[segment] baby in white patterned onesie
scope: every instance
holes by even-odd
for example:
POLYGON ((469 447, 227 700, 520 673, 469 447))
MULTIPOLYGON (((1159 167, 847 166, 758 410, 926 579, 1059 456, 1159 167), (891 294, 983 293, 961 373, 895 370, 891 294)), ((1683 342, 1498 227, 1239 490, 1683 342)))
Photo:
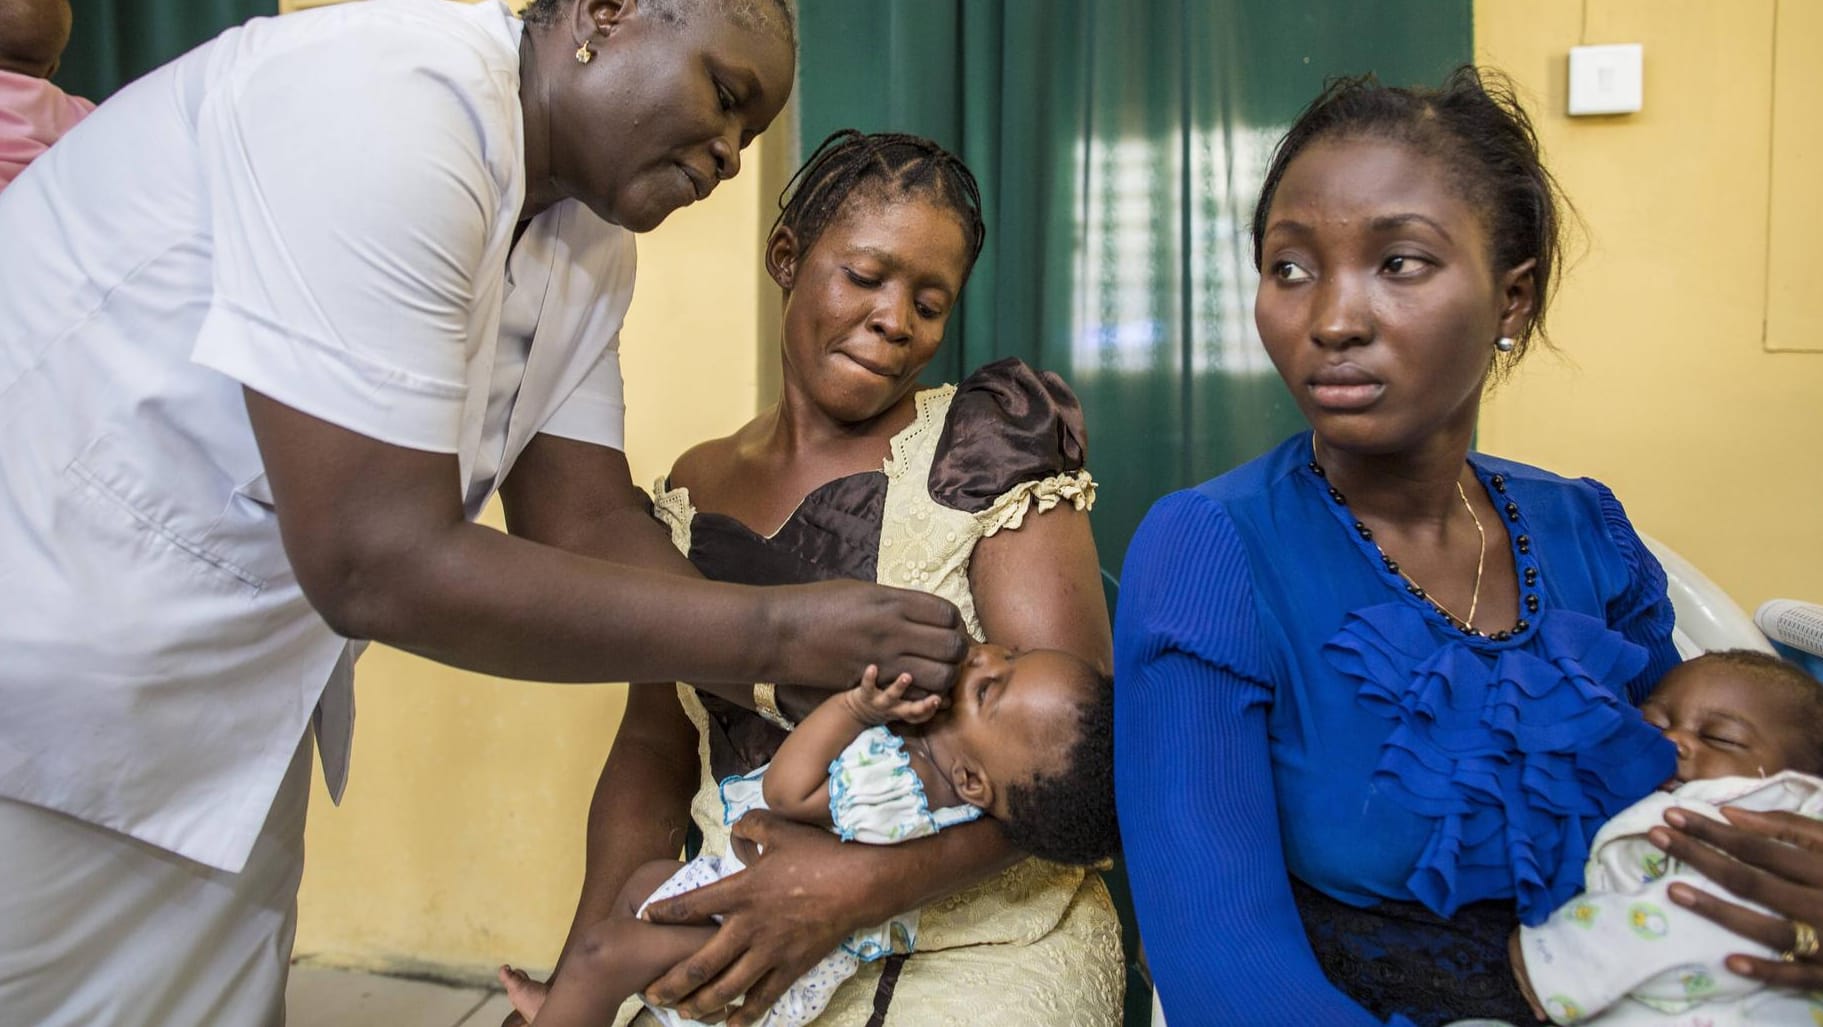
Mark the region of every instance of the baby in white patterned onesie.
MULTIPOLYGON (((1052 861, 1089 865, 1113 856, 1118 848, 1112 781, 1112 691, 1109 682, 1085 661, 1059 651, 1035 650, 1014 654, 997 645, 974 645, 947 693, 908 698, 909 675, 882 686, 871 666, 858 686, 829 697, 791 732, 768 765, 721 783, 729 824, 756 807, 831 829, 847 841, 893 845, 986 815, 1000 822, 1014 846, 1052 861)), ((596 1027, 611 1020, 623 1001, 693 954, 715 934, 715 925, 659 925, 642 918, 645 904, 698 888, 743 869, 732 850, 725 855, 649 863, 630 876, 609 919, 589 929, 577 950, 559 969, 547 993, 515 971, 503 969, 502 978, 519 1013, 538 1027, 596 1027)), ((911 951, 916 943, 916 910, 850 937, 787 990, 760 1022, 760 1027, 800 1027, 819 1016, 837 987, 865 962, 911 951)), ((650 1007, 660 1021, 673 1027, 692 1023, 671 1009, 650 1007)))
POLYGON ((1723 959, 1734 952, 1775 959, 1778 955, 1670 901, 1665 891, 1673 881, 1686 881, 1725 898, 1740 900, 1650 844, 1645 835, 1672 806, 1719 818, 1722 805, 1761 811, 1788 810, 1823 819, 1823 733, 1823 688, 1800 669, 1764 654, 1738 650, 1701 656, 1668 672, 1640 710, 1678 746, 1677 776, 1603 826, 1593 841, 1585 872, 1585 892, 1556 910, 1544 924, 1516 932, 1512 950, 1515 975, 1539 1017, 1559 1024, 1656 1025, 1813 1024, 1823 1022, 1823 1003, 1805 994, 1770 987, 1728 971, 1723 959))

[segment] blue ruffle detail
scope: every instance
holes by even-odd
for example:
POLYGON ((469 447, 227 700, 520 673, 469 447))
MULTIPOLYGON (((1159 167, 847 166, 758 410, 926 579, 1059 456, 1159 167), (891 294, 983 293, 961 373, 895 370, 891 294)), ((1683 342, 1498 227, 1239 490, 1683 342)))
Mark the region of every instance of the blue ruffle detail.
POLYGON ((1675 772, 1674 750, 1624 698, 1624 687, 1647 665, 1648 652, 1595 618, 1566 609, 1538 613, 1526 637, 1507 644, 1461 638, 1444 640, 1421 608, 1398 601, 1354 611, 1323 649, 1328 662, 1358 687, 1357 702, 1394 724, 1371 779, 1375 789, 1431 823, 1430 836, 1406 884, 1418 901, 1446 918, 1465 902, 1512 897, 1522 922, 1536 925, 1579 890, 1590 840, 1603 821, 1649 792, 1675 772))

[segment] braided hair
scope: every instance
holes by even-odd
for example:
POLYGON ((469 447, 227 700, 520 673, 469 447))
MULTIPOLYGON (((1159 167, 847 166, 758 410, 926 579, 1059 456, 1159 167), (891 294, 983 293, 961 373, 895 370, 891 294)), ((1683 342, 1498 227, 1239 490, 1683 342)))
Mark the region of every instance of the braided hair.
POLYGON ((872 199, 893 199, 917 196, 952 211, 962 226, 969 249, 968 270, 972 270, 986 240, 979 185, 962 160, 930 139, 905 133, 863 133, 847 128, 830 135, 817 147, 781 193, 779 214, 771 231, 787 227, 794 235, 799 253, 808 252, 823 232, 840 216, 848 202, 860 192, 872 199))

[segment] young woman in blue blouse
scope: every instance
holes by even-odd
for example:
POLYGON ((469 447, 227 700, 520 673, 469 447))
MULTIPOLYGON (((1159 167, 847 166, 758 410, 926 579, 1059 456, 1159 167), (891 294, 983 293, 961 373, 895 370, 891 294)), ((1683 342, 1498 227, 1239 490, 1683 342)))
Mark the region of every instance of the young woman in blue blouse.
POLYGON ((1116 633, 1117 787, 1136 908, 1166 1012, 1173 1024, 1368 1024, 1392 1018, 1433 1025, 1471 1016, 1531 1020, 1507 970, 1506 939, 1518 922, 1537 922, 1578 889, 1588 843, 1599 824, 1670 776, 1674 752, 1634 708, 1676 658, 1664 576, 1607 487, 1469 451, 1486 382, 1514 365, 1540 330, 1559 252, 1559 202, 1528 120, 1507 91, 1463 68, 1437 92, 1389 89, 1367 79, 1336 83, 1303 114, 1275 154, 1253 222, 1259 335, 1311 428, 1236 471, 1158 502, 1127 555, 1116 633))

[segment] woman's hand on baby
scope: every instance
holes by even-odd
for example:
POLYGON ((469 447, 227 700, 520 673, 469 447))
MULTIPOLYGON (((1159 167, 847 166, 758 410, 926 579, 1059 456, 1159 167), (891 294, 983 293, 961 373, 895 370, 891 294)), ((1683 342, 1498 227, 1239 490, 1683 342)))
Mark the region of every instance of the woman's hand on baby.
POLYGON ((873 909, 868 845, 843 844, 830 832, 761 810, 748 813, 733 826, 733 845, 748 869, 724 879, 649 906, 645 915, 656 923, 703 923, 714 917, 723 918, 717 933, 696 954, 657 979, 644 991, 647 998, 691 1017, 723 1009, 747 996, 728 1022, 733 1027, 747 1027, 765 1014, 786 989, 855 930, 893 915, 873 909))
POLYGON ((851 716, 860 723, 874 727, 896 720, 915 724, 929 720, 938 711, 943 699, 942 693, 921 693, 916 699, 906 695, 913 685, 912 675, 903 673, 883 686, 879 682, 879 667, 869 664, 857 686, 841 694, 841 699, 851 716))
POLYGON ((784 681, 839 691, 852 687, 859 669, 877 663, 890 680, 909 673, 914 688, 929 693, 944 693, 970 642, 954 604, 931 594, 844 580, 767 588, 769 625, 755 637, 776 640, 759 680, 784 681))
MULTIPOLYGON (((1671 899, 1740 936, 1779 952, 1792 953, 1798 942, 1797 922, 1823 931, 1823 823, 1793 812, 1754 812, 1730 807, 1723 810, 1727 823, 1676 808, 1665 812, 1666 827, 1655 827, 1648 835, 1653 844, 1739 898, 1765 906, 1779 915, 1770 916, 1681 882, 1667 889, 1671 899)), ((1823 989, 1823 953, 1795 954, 1790 960, 1758 958, 1736 953, 1724 961, 1732 972, 1777 986, 1807 991, 1823 989)))

